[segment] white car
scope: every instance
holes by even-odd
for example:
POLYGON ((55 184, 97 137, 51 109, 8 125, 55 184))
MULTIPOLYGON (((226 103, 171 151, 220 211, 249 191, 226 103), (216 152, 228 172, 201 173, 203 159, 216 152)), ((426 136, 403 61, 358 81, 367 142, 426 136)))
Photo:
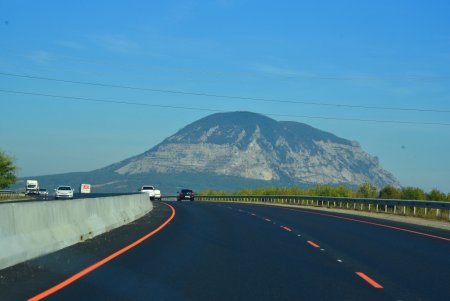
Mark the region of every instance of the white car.
POLYGON ((161 194, 160 190, 157 189, 153 186, 142 186, 138 191, 142 193, 147 193, 149 196, 151 200, 161 200, 161 194))
POLYGON ((55 190, 55 199, 62 198, 73 198, 74 196, 74 191, 71 186, 60 186, 56 189, 55 190))

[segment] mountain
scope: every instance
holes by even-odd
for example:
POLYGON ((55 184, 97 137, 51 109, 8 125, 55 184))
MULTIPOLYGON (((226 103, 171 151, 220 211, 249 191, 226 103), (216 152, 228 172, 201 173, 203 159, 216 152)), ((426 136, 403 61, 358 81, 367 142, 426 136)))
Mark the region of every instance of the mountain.
POLYGON ((156 184, 164 191, 176 192, 176 187, 190 187, 197 190, 212 189, 234 190, 247 187, 296 185, 307 186, 322 184, 355 186, 368 181, 380 187, 390 184, 398 186, 398 182, 393 175, 381 167, 377 158, 363 151, 359 144, 317 129, 302 123, 287 121, 276 121, 263 115, 247 112, 230 112, 213 114, 188 125, 153 148, 141 154, 92 172, 70 174, 81 182, 91 182, 98 191, 133 190, 143 184, 156 184))
POLYGON ((381 168, 377 158, 370 155, 363 151, 357 142, 352 142, 302 123, 285 121, 279 122, 265 116, 249 112, 216 113, 192 123, 147 152, 114 165, 114 172, 124 176, 157 172, 165 174, 181 172, 206 173, 224 176, 232 176, 255 180, 289 182, 307 184, 338 184, 357 185, 368 180, 381 187, 387 184, 399 185, 397 180, 388 172, 381 168))

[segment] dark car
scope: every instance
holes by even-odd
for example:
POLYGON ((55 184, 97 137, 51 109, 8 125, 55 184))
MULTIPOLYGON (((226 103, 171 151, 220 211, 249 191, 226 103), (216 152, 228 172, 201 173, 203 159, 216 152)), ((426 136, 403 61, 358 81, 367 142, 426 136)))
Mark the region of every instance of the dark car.
POLYGON ((44 198, 45 200, 48 196, 48 192, 47 189, 43 188, 40 188, 38 192, 38 195, 44 198))
POLYGON ((194 201, 194 198, 195 194, 192 190, 188 189, 182 189, 179 193, 178 191, 177 201, 186 200, 194 201))

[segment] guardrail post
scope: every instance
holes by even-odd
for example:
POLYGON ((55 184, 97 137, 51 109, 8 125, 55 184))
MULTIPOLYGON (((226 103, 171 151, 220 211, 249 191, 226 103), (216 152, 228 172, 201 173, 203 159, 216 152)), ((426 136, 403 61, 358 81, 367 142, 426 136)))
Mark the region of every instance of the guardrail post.
POLYGON ((385 213, 389 212, 388 211, 388 207, 389 206, 385 205, 385 213))
POLYGON ((425 218, 427 215, 427 208, 425 208, 425 218))
POLYGON ((440 215, 440 209, 437 209, 436 212, 436 217, 439 217, 440 215))
POLYGON ((417 215, 416 214, 416 208, 414 205, 413 210, 413 216, 417 215))
POLYGON ((406 215, 406 206, 404 206, 404 215, 406 215))
POLYGON ((396 214, 396 205, 394 205, 394 214, 396 214))
POLYGON ((379 205, 377 203, 376 208, 376 212, 379 212, 379 205))
POLYGON ((361 210, 363 210, 363 203, 361 203, 361 210))

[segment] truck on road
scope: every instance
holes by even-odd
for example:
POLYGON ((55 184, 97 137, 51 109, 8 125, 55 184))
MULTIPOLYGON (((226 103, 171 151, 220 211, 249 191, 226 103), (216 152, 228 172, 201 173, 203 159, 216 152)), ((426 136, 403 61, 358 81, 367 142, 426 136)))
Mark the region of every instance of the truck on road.
POLYGON ((150 200, 161 200, 161 194, 160 190, 157 189, 153 186, 142 186, 138 191, 142 193, 147 193, 149 196, 150 200))
POLYGON ((26 183, 26 194, 39 194, 39 184, 37 180, 27 180, 26 183))

